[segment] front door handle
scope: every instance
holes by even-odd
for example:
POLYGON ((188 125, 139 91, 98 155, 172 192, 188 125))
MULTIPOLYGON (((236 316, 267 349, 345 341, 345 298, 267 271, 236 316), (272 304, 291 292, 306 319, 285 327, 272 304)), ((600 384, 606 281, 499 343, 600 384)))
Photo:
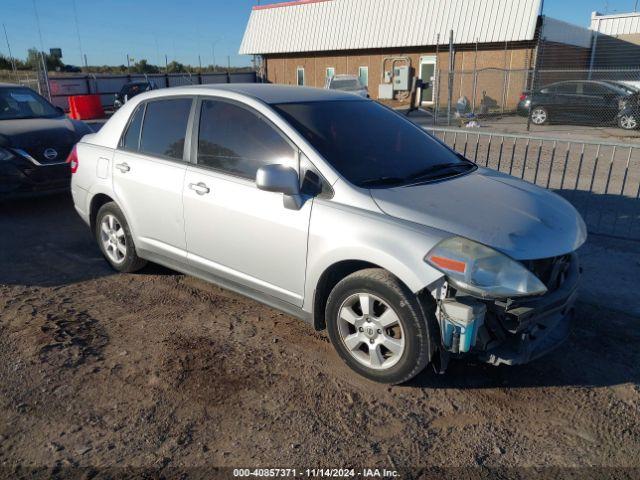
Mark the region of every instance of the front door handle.
POLYGON ((206 184, 202 182, 200 182, 196 184, 192 183, 189 184, 189 188, 193 190, 199 195, 204 195, 210 193, 210 188, 208 188, 206 184))
POLYGON ((119 163, 121 164, 116 164, 115 167, 123 173, 125 173, 130 171, 130 167, 129 166, 127 163, 119 163))

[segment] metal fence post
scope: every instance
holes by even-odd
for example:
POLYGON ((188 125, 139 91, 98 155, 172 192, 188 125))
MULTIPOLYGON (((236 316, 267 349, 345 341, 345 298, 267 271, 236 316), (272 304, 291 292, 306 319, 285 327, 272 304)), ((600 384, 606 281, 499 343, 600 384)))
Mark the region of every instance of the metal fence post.
POLYGON ((453 43, 454 31, 450 29, 449 48, 449 63, 448 82, 448 86, 447 125, 451 125, 451 114, 452 106, 453 90, 454 72, 455 64, 453 43))

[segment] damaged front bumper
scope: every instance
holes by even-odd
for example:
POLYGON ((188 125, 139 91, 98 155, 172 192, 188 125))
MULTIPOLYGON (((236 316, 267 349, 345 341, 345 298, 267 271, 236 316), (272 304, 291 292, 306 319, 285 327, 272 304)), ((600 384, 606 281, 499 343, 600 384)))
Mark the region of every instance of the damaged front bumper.
POLYGON ((528 363, 546 354, 560 346, 568 337, 574 313, 574 307, 577 297, 581 273, 577 254, 573 253, 565 258, 566 267, 562 275, 562 281, 558 283, 557 287, 543 296, 492 301, 480 299, 474 299, 486 306, 486 312, 482 326, 478 329, 473 348, 468 352, 482 361, 494 365, 516 365, 528 363))

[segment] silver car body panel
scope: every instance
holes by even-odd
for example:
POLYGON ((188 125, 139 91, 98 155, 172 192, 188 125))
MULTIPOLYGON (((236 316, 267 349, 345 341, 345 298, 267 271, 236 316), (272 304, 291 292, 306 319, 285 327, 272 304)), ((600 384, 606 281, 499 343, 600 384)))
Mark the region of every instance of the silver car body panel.
POLYGON ((309 321, 312 316, 314 294, 320 277, 332 266, 345 261, 363 261, 386 269, 402 280, 412 291, 433 290, 442 282, 443 274, 423 261, 425 254, 439 242, 452 235, 462 235, 489 245, 519 259, 545 258, 576 249, 584 240, 584 224, 568 202, 526 183, 484 170, 452 180, 415 187, 373 190, 361 189, 347 183, 307 141, 268 105, 272 102, 354 100, 354 95, 331 90, 254 84, 180 87, 146 92, 135 97, 116 112, 98 133, 85 136, 78 146, 79 169, 72 177, 72 192, 77 211, 88 224, 95 195, 107 195, 121 206, 141 257, 217 283, 309 321), (332 198, 307 198, 299 211, 284 208, 281 194, 257 190, 256 183, 198 167, 186 153, 186 162, 168 161, 118 149, 119 140, 133 111, 143 101, 184 95, 196 98, 222 98, 243 103, 273 123, 316 168, 333 189, 332 198), (203 182, 210 191, 207 195, 199 195, 188 187, 203 182), (116 168, 127 162, 129 171, 116 168), (107 163, 107 178, 97 172, 104 172, 107 163))
POLYGON ((570 253, 582 245, 586 238, 586 226, 571 204, 558 195, 526 182, 492 170, 482 168, 472 173, 440 182, 397 188, 372 190, 372 196, 383 211, 391 216, 426 225, 479 242, 500 251, 517 260, 524 260, 548 258, 570 253))

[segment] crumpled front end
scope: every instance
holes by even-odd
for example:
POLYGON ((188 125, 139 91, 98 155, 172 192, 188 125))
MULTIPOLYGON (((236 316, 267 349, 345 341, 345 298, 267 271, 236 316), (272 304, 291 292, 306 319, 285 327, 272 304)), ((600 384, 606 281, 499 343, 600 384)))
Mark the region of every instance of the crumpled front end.
POLYGON ((542 356, 560 346, 568 336, 576 302, 581 271, 577 254, 573 253, 548 259, 521 262, 546 284, 547 291, 544 295, 509 299, 486 299, 475 297, 448 284, 439 291, 437 315, 441 336, 441 368, 445 367, 449 358, 472 354, 482 361, 495 365, 513 365, 524 364, 542 356))

